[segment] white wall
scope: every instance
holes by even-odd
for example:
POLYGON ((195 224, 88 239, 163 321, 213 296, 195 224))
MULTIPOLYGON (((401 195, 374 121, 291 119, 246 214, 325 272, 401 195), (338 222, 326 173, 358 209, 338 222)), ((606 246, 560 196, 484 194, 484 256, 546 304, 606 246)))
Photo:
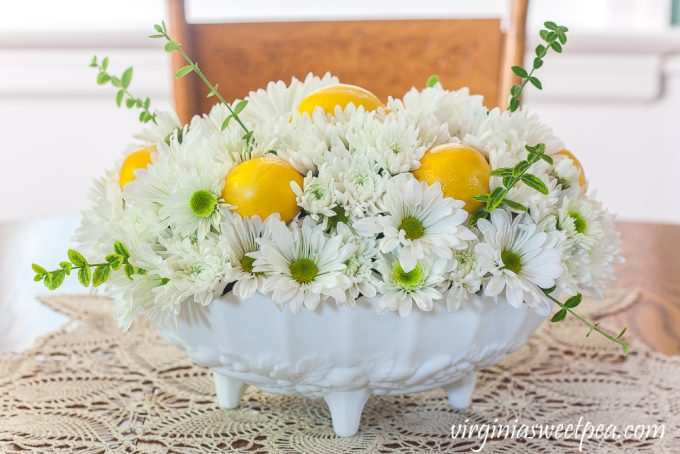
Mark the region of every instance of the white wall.
MULTIPOLYGON (((156 107, 167 107, 171 101, 168 59, 156 43, 145 38, 148 26, 164 14, 162 0, 143 2, 134 15, 120 13, 133 7, 132 0, 121 0, 117 3, 76 1, 60 2, 61 9, 43 0, 29 0, 0 16, 0 194, 0 221, 22 218, 78 212, 87 205, 86 194, 92 178, 102 174, 120 156, 131 135, 139 129, 134 112, 115 107, 113 88, 95 86, 93 70, 87 67, 92 54, 110 55, 112 72, 134 65, 133 91, 151 97, 156 107), (64 2, 79 8, 79 16, 65 21, 53 20, 63 11, 64 2), (50 11, 34 14, 49 4, 50 11)), ((644 5, 657 5, 638 12, 641 0, 625 0, 629 7, 621 12, 621 2, 586 0, 573 1, 569 10, 561 2, 543 0, 532 12, 532 24, 548 18, 574 23, 566 55, 557 58, 549 57, 541 76, 545 89, 542 93, 530 92, 526 104, 554 128, 585 166, 588 177, 603 201, 623 218, 656 221, 680 222, 680 209, 674 199, 679 193, 674 184, 680 167, 678 109, 680 105, 680 34, 660 27, 667 0, 645 0, 644 5), (591 8, 581 22, 574 9, 591 8), (622 28, 640 29, 636 34, 616 32, 622 28)), ((277 17, 293 17, 442 16, 452 3, 429 0, 414 6, 413 2, 372 3, 363 6, 361 1, 349 1, 341 11, 301 1, 292 2, 289 10, 279 8, 277 17)), ((207 1, 190 3, 190 15, 202 19, 215 16, 233 20, 269 17, 280 2, 268 1, 254 2, 240 8, 225 8, 222 2, 207 1)), ((485 1, 487 13, 502 10, 503 0, 485 1)), ((471 14, 464 6, 455 11, 471 14)))

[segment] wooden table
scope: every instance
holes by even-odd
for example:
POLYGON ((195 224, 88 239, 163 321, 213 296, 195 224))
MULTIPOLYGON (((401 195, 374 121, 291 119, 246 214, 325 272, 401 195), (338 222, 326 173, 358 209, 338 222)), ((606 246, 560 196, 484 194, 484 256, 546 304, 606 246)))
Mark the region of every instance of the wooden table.
POLYGON ((630 287, 638 287, 641 291, 641 300, 626 312, 607 318, 608 323, 618 328, 627 325, 636 338, 642 340, 659 352, 676 355, 680 353, 680 225, 675 225, 620 222, 618 225, 622 233, 623 243, 622 251, 627 263, 617 266, 617 282, 611 285, 630 287))
MULTIPOLYGON (((634 335, 659 351, 668 354, 680 354, 680 251, 680 226, 621 222, 619 226, 623 235, 623 252, 627 262, 617 267, 618 281, 611 285, 641 288, 641 301, 626 312, 606 319, 615 327, 627 326, 634 335)), ((71 246, 70 239, 78 221, 75 216, 0 224, 0 351, 21 349, 29 347, 35 337, 57 328, 66 319, 37 301, 36 296, 47 293, 42 285, 34 283, 30 265, 34 261, 45 265, 56 264, 65 256, 66 249, 71 246)), ((60 291, 67 293, 84 292, 74 281, 68 279, 60 291)))

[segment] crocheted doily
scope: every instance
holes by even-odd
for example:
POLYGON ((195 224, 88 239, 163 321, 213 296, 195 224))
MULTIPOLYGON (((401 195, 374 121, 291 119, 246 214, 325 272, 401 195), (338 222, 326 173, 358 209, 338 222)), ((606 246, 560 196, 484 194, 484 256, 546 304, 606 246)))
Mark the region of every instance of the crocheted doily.
MULTIPOLYGON (((680 452, 680 358, 661 355, 636 341, 628 358, 595 334, 586 339, 584 328, 568 317, 565 322, 543 325, 525 346, 498 365, 481 371, 471 407, 464 411, 452 411, 442 390, 398 397, 372 397, 366 405, 356 438, 336 438, 324 401, 271 395, 249 387, 238 410, 224 410, 217 407, 210 372, 194 365, 185 354, 166 343, 145 320, 138 321, 127 334, 116 329, 106 297, 84 296, 50 296, 42 301, 72 318, 59 330, 38 340, 33 347, 20 353, 0 353, 0 451, 69 452, 158 452, 185 453, 223 451, 306 453, 465 451, 479 447, 482 440, 451 438, 452 424, 576 424, 580 418, 593 424, 615 425, 621 430, 628 425, 665 424, 664 436, 639 440, 585 439, 583 452, 680 452)), ((483 452, 576 452, 579 446, 579 439, 506 439, 499 437, 487 440, 483 452)), ((578 309, 594 319, 619 311, 636 301, 637 291, 622 289, 610 292, 605 301, 586 301, 578 309)))

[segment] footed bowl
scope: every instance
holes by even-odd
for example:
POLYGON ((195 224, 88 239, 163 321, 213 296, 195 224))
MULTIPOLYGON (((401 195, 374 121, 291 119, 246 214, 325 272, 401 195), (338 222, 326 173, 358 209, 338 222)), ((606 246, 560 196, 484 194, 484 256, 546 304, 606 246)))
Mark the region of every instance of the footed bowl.
POLYGON ((331 413, 334 430, 341 437, 356 435, 365 401, 372 395, 397 395, 444 387, 452 408, 463 409, 470 405, 478 369, 499 363, 506 355, 522 346, 546 317, 528 307, 514 308, 501 298, 496 302, 476 296, 459 311, 449 313, 443 304, 436 304, 432 311, 424 312, 416 308, 404 319, 396 313, 376 313, 378 299, 361 297, 353 307, 322 304, 314 311, 303 309, 294 315, 288 307, 280 311, 269 297, 258 293, 244 302, 228 292, 205 307, 194 304, 184 304, 181 312, 156 326, 160 333, 172 344, 185 351, 198 364, 212 369, 218 402, 221 407, 229 409, 237 408, 244 387, 251 385, 270 393, 298 395, 325 399, 331 413))

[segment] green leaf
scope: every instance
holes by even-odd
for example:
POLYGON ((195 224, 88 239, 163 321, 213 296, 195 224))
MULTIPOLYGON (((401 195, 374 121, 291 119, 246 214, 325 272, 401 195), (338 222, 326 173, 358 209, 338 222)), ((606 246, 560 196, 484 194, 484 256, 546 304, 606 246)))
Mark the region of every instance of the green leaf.
POLYGON ((229 114, 224 120, 221 126, 221 131, 224 131, 228 126, 230 122, 233 117, 233 115, 229 114))
POLYGON ((519 177, 520 176, 526 172, 530 166, 529 162, 525 160, 519 162, 514 166, 512 175, 515 177, 519 177))
POLYGON ((525 79, 528 75, 527 71, 522 67, 520 66, 512 66, 511 69, 514 74, 525 79))
POLYGON ((500 187, 498 187, 493 190, 489 196, 489 198, 486 203, 486 211, 490 213, 494 211, 500 204, 503 200, 507 193, 507 189, 500 187))
POLYGON ((116 95, 116 103, 118 107, 121 107, 124 97, 125 93, 125 91, 126 90, 122 89, 118 91, 116 95))
POLYGON ((528 174, 523 174, 520 178, 523 183, 532 188, 545 195, 547 195, 549 191, 548 188, 542 180, 534 175, 528 174))
POLYGON ((67 253, 67 255, 72 264, 77 267, 87 265, 87 261, 83 255, 77 251, 73 249, 69 249, 67 253))
POLYGON ((107 264, 103 264, 105 265, 100 265, 95 268, 92 279, 93 287, 97 287, 104 283, 109 277, 111 272, 111 267, 107 264))
POLYGON ((541 59, 547 54, 547 50, 546 46, 542 45, 543 44, 538 44, 535 49, 535 53, 539 59, 541 59))
POLYGON ((129 108, 129 109, 134 107, 136 103, 134 98, 127 98, 125 102, 127 108, 129 108))
POLYGON ((629 354, 630 350, 630 344, 626 343, 622 345, 623 351, 623 355, 626 356, 629 354))
POLYGON ((591 327, 586 335, 586 337, 589 337, 592 332, 600 326, 600 323, 596 323, 591 327))
POLYGON ((514 210, 521 211, 527 211, 528 209, 527 207, 522 204, 519 203, 508 199, 503 199, 503 204, 514 210))
POLYGON ((158 38, 162 38, 165 36, 162 34, 151 34, 153 35, 148 35, 149 38, 154 38, 154 39, 158 38))
POLYGON ((549 32, 548 30, 540 30, 539 34, 542 39, 546 41, 548 41, 547 37, 549 32))
POLYGON ((471 227, 475 227, 477 224, 478 220, 482 218, 487 218, 488 214, 484 208, 479 208, 479 209, 472 213, 472 215, 468 218, 468 222, 471 227))
POLYGON ((567 36, 566 33, 559 31, 558 34, 558 39, 559 41, 562 45, 566 44, 567 40, 567 36))
POLYGON ((176 72, 174 77, 177 79, 181 78, 193 71, 194 69, 193 65, 186 65, 181 68, 176 72))
MULTIPOLYGON (((65 278, 66 274, 65 270, 61 270, 50 273, 51 279, 50 277, 48 289, 50 290, 54 290, 61 286, 65 278)), ((47 278, 46 281, 47 283, 47 278)))
POLYGON ((547 288, 541 288, 542 291, 547 295, 548 295, 555 291, 556 289, 556 285, 551 286, 553 287, 547 288))
POLYGON ((551 48, 556 52, 559 53, 563 52, 562 51, 562 47, 559 42, 554 41, 550 43, 551 48))
POLYGON ((568 308, 574 308, 578 306, 581 302, 582 300, 582 293, 581 295, 580 293, 576 295, 571 297, 565 301, 564 306, 568 308))
POLYGON ((97 58, 95 54, 92 58, 91 63, 90 61, 89 67, 96 67, 98 66, 97 62, 97 58))
POLYGON ((616 337, 617 339, 621 339, 626 332, 627 331, 627 327, 624 327, 616 337))
POLYGON ((426 87, 430 88, 435 86, 439 81, 439 77, 436 75, 430 75, 426 83, 426 87))
POLYGON ((180 47, 179 43, 173 40, 172 40, 165 44, 164 49, 167 52, 172 52, 176 50, 180 47))
POLYGON ((548 163, 552 165, 554 162, 553 158, 551 156, 544 154, 542 154, 541 157, 541 159, 548 163))
POLYGON ((34 277, 34 281, 37 282, 41 281, 42 279, 43 281, 44 275, 36 274, 34 277))
POLYGON ((567 313, 566 309, 561 309, 552 316, 550 320, 551 322, 556 323, 561 321, 566 317, 567 313))
POLYGON ((477 201, 485 202, 488 200, 489 194, 477 194, 479 195, 474 195, 472 198, 477 201))
POLYGON ((557 33, 555 31, 551 31, 547 33, 546 36, 545 40, 550 44, 554 41, 555 41, 557 37, 557 33))
POLYGON ((102 85, 103 85, 110 81, 111 78, 107 73, 103 72, 99 72, 96 80, 97 84, 102 85))
POLYGON ((515 85, 512 86, 510 92, 511 96, 516 97, 521 93, 521 89, 522 89, 520 85, 515 84, 515 85))
POLYGON ((66 275, 70 275, 71 267, 71 263, 66 261, 63 261, 59 263, 60 268, 65 271, 66 275))
POLYGON ((44 275, 47 274, 47 270, 40 266, 34 263, 32 266, 33 271, 40 275, 44 275))
POLYGON ((545 27, 550 30, 558 30, 558 27, 556 23, 552 21, 547 21, 543 23, 545 27))
POLYGON ((498 176, 502 177, 507 176, 511 176, 513 171, 512 168, 508 168, 507 167, 503 168, 498 168, 491 171, 490 174, 492 176, 498 176))
POLYGON ((117 270, 120 268, 124 261, 124 257, 122 255, 116 254, 110 254, 105 257, 105 259, 111 266, 113 270, 117 270))
POLYGON ((133 73, 133 69, 132 67, 128 67, 123 73, 121 77, 121 85, 124 89, 125 88, 129 87, 130 84, 132 79, 133 73))
POLYGON ((514 97, 510 99, 509 107, 509 111, 512 112, 514 112, 518 110, 519 106, 519 99, 515 97, 514 97))
POLYGON ((129 264, 125 264, 124 268, 124 272, 129 279, 132 279, 132 277, 134 273, 134 268, 133 266, 129 264))
POLYGON ((240 100, 233 109, 233 115, 235 116, 237 115, 244 110, 248 103, 248 101, 246 100, 240 100))
POLYGON ((215 84, 215 86, 213 86, 213 89, 212 87, 207 95, 208 98, 215 96, 218 92, 218 84, 215 84))
POLYGON ((540 80, 533 76, 528 78, 529 82, 535 87, 540 90, 542 89, 542 85, 540 81, 540 80))
POLYGON ((540 68, 543 64, 543 60, 542 59, 537 57, 533 61, 533 68, 536 69, 540 68))
POLYGON ((85 287, 89 287, 91 280, 91 271, 90 267, 86 265, 81 268, 78 272, 78 279, 81 284, 85 287))
POLYGON ((151 101, 149 97, 146 97, 143 103, 143 108, 146 110, 148 110, 150 106, 150 103, 151 101))
POLYGON ((163 30, 162 26, 158 24, 154 24, 153 26, 154 30, 155 30, 160 33, 163 33, 164 30, 163 30))
POLYGON ((115 87, 121 87, 121 80, 118 78, 114 76, 112 76, 110 80, 111 84, 115 87))
POLYGON ((108 68, 109 63, 109 59, 110 58, 106 57, 102 60, 101 65, 102 69, 105 70, 108 68))

